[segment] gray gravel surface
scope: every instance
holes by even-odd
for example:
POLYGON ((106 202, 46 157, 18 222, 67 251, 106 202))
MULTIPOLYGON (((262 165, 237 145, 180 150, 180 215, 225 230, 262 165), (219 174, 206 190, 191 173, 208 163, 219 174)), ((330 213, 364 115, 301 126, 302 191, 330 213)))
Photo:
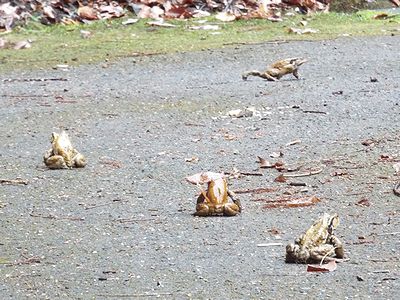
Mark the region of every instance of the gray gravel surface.
POLYGON ((159 56, 129 58, 113 64, 0 75, 0 179, 21 179, 29 181, 27 185, 0 185, 0 299, 7 299, 172 299, 398 299, 400 295, 399 199, 391 189, 398 178, 392 165, 400 160, 400 36, 364 38, 343 38, 330 41, 256 44, 210 51, 159 56), (342 222, 335 233, 344 243, 349 262, 339 264, 336 271, 324 274, 306 273, 306 265, 284 264, 285 245, 303 232, 324 212, 339 213, 342 222), (263 176, 231 176, 228 183, 233 191, 266 187, 276 188, 275 192, 256 194, 247 193, 238 195, 243 205, 242 215, 229 218, 219 217, 199 218, 193 216, 198 189, 184 180, 185 176, 206 170, 232 172, 261 172, 263 176), (42 163, 43 152, 49 148, 50 133, 66 129, 76 148, 89 159, 87 168, 70 170, 47 170, 42 163), (301 80, 288 76, 277 82, 268 82, 256 77, 242 82, 241 73, 249 69, 262 69, 274 60, 301 55, 309 60, 300 70, 301 80), (273 161, 281 160, 288 166, 301 167, 300 172, 322 168, 321 174, 289 180, 307 183, 306 187, 295 187, 273 181, 279 174, 278 170, 258 169, 257 155, 273 161), (294 198, 316 195, 322 202, 310 207, 264 209, 265 199, 276 200, 285 193, 294 198), (227 116, 228 111, 252 106, 258 111, 253 117, 233 118, 227 116), (67 81, 26 81, 26 79, 63 78, 67 81), (282 158, 269 158, 270 153, 283 152, 282 158), (356 205, 365 198, 371 206, 356 205), (265 243, 281 243, 281 245, 261 247, 265 243), (293 140, 301 140, 297 145, 286 145, 293 140), (368 139, 374 142, 368 146, 361 144, 368 139))

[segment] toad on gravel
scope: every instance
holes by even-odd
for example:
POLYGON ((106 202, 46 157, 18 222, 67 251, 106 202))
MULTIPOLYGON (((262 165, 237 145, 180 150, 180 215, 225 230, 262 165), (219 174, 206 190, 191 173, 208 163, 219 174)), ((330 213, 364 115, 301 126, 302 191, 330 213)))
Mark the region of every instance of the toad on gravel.
POLYGON ((80 168, 85 166, 87 162, 85 157, 76 150, 72 145, 68 135, 64 130, 60 134, 53 132, 51 137, 51 141, 52 147, 44 153, 44 162, 47 167, 51 169, 63 169, 77 167, 75 168, 80 168))
POLYGON ((298 68, 308 60, 301 58, 288 58, 286 59, 280 60, 274 63, 270 66, 263 72, 255 70, 251 71, 247 71, 242 74, 242 79, 246 81, 249 76, 257 76, 268 80, 269 81, 277 81, 285 75, 292 74, 299 80, 298 68))
POLYGON ((288 244, 286 247, 286 262, 291 263, 307 263, 329 261, 333 260, 337 262, 344 261, 344 250, 341 241, 334 235, 333 230, 339 225, 339 218, 337 214, 331 215, 325 213, 321 218, 314 222, 314 223, 305 233, 295 240, 295 244, 288 244))
POLYGON ((235 195, 227 187, 227 182, 223 174, 211 172, 206 172, 193 175, 186 178, 189 182, 196 184, 200 188, 201 192, 197 200, 195 216, 210 216, 214 215, 235 216, 241 212, 241 204, 239 200, 235 199, 235 195), (207 189, 205 192, 201 186, 201 184, 207 183, 207 189), (228 196, 233 201, 231 202, 228 201, 228 196))

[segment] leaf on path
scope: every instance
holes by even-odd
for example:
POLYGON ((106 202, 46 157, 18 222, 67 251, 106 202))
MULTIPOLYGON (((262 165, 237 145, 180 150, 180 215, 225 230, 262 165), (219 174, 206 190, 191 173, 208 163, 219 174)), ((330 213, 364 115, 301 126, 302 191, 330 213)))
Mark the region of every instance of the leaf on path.
POLYGON ((367 139, 361 142, 361 144, 365 146, 371 146, 375 145, 376 141, 372 139, 367 139))
MULTIPOLYGON (((312 197, 291 198, 293 197, 281 197, 277 199, 273 200, 269 200, 269 199, 264 200, 267 204, 262 207, 265 208, 287 208, 302 207, 314 205, 322 200, 315 196, 310 196, 312 197)), ((262 200, 264 199, 258 199, 258 201, 262 200)))
POLYGON ((260 166, 258 167, 263 168, 274 168, 274 165, 270 163, 270 162, 263 158, 259 156, 257 156, 259 160, 260 166))
POLYGON ((199 158, 197 156, 192 156, 191 158, 187 158, 186 157, 185 162, 197 163, 199 160, 199 158))
POLYGON ((367 198, 364 198, 360 200, 356 203, 356 205, 361 206, 367 207, 371 206, 371 204, 367 198))
POLYGON ((275 181, 273 182, 276 182, 283 183, 287 181, 287 178, 282 174, 281 174, 273 180, 275 181))
POLYGON ((282 155, 284 154, 280 151, 278 152, 274 152, 269 155, 271 158, 276 158, 284 156, 282 155))
POLYGON ((278 190, 278 188, 254 188, 256 189, 251 189, 239 190, 233 191, 237 194, 242 194, 246 193, 257 194, 265 193, 274 192, 278 190))
POLYGON ((191 183, 194 184, 202 184, 206 183, 219 179, 224 178, 224 174, 223 173, 209 172, 211 171, 207 172, 197 173, 196 174, 186 177, 186 180, 191 183))
POLYGON ((337 263, 333 260, 325 264, 308 264, 307 267, 307 272, 330 272, 335 271, 337 267, 337 263))

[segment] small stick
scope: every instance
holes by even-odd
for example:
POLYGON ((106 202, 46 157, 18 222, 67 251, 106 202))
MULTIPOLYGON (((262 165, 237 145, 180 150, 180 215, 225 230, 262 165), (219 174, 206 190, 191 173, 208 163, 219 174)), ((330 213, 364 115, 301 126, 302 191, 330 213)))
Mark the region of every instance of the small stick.
POLYGON ((10 78, 8 79, 4 79, 3 82, 14 82, 18 81, 23 82, 34 82, 51 81, 68 81, 68 79, 62 78, 10 78))
MULTIPOLYGON (((121 223, 125 223, 142 222, 151 221, 155 221, 159 218, 145 218, 141 219, 117 219, 113 221, 117 221, 121 223)), ((156 222, 159 223, 161 222, 156 222)))
POLYGON ((320 173, 324 170, 322 169, 318 169, 318 170, 306 172, 306 173, 289 174, 281 174, 285 177, 302 177, 315 175, 320 173))
POLYGON ((28 214, 32 217, 36 217, 48 219, 56 219, 60 220, 63 219, 75 221, 83 221, 86 219, 82 217, 67 217, 69 216, 62 217, 51 215, 46 215, 48 216, 35 214, 33 213, 28 214))
POLYGON ((11 263, 5 264, 8 266, 22 265, 25 264, 40 263, 40 257, 36 256, 35 256, 27 258, 25 256, 24 259, 11 263))
POLYGON ((146 293, 128 294, 113 294, 115 295, 107 294, 102 294, 96 295, 100 297, 113 298, 122 298, 141 297, 156 297, 173 295, 173 293, 171 292, 166 292, 164 293, 146 293))
POLYGON ((111 205, 117 202, 128 202, 128 200, 122 201, 124 200, 115 199, 113 200, 111 201, 113 202, 102 204, 96 205, 88 207, 84 207, 85 211, 86 210, 97 208, 99 207, 111 205))
POLYGON ((0 179, 0 183, 3 184, 17 185, 18 184, 28 185, 28 181, 27 180, 17 179, 14 180, 10 179, 0 179))
POLYGON ((388 232, 390 233, 385 233, 375 234, 378 236, 392 235, 396 235, 400 234, 400 232, 388 232))
POLYGON ((303 110, 303 113, 310 113, 323 114, 327 114, 327 112, 322 111, 308 110, 303 110))
POLYGON ((257 247, 261 247, 276 246, 281 246, 284 244, 280 243, 260 243, 262 244, 257 244, 257 247))
POLYGON ((263 176, 263 173, 255 172, 240 172, 242 171, 238 172, 242 175, 249 176, 263 176))

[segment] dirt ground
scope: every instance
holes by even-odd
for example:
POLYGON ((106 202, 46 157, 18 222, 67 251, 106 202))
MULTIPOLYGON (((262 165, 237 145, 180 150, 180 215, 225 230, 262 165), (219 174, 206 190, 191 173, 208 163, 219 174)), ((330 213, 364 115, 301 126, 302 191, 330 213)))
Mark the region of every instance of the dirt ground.
POLYGON ((28 184, 0 184, 0 299, 7 299, 207 299, 398 299, 400 295, 400 274, 399 235, 400 197, 395 196, 391 188, 399 178, 392 165, 400 161, 400 35, 381 37, 359 38, 346 37, 330 41, 275 43, 240 46, 217 50, 172 55, 128 58, 118 63, 62 69, 0 75, 0 152, 0 179, 23 179, 28 184), (341 222, 335 233, 343 242, 348 260, 331 273, 306 273, 306 265, 284 263, 285 246, 302 233, 324 212, 340 214, 341 222), (184 177, 202 171, 223 171, 229 173, 259 173, 263 176, 230 176, 229 184, 232 191, 260 188, 276 188, 273 192, 259 194, 243 193, 238 195, 243 205, 243 214, 232 218, 218 217, 201 218, 193 216, 198 189, 185 181, 184 177), (76 147, 90 161, 85 169, 47 170, 42 161, 43 152, 50 147, 50 133, 66 129, 76 147), (310 60, 300 69, 301 80, 289 76, 276 83, 253 77, 242 82, 241 73, 250 69, 262 69, 273 60, 294 56, 306 57, 310 60), (321 173, 311 176, 290 178, 286 183, 273 182, 280 172, 273 169, 258 169, 257 156, 295 168, 300 166, 299 172, 322 169, 321 173), (315 205, 301 208, 264 208, 267 200, 276 200, 284 195, 294 198, 316 196, 322 200, 315 205), (256 112, 252 117, 234 118, 227 116, 227 111, 254 107, 256 112), (306 187, 289 186, 292 181, 306 183, 306 187), (283 152, 280 158, 269 157, 275 152, 283 152))

